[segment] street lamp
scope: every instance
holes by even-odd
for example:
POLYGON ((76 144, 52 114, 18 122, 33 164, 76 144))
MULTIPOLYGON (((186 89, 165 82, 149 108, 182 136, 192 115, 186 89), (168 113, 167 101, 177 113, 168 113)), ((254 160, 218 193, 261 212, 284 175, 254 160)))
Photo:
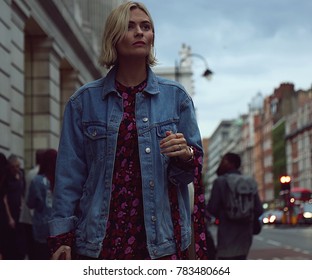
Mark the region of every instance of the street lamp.
MULTIPOLYGON (((196 53, 190 53, 189 56, 200 58, 204 63, 205 65, 205 70, 202 75, 204 77, 208 79, 212 79, 211 78, 213 74, 213 73, 208 67, 207 61, 206 60, 203 56, 196 53)), ((183 62, 182 60, 181 63, 183 62)))
MULTIPOLYGON (((208 64, 205 58, 201 55, 196 53, 192 53, 190 49, 190 47, 188 47, 184 44, 183 43, 181 53, 181 57, 182 57, 179 63, 177 62, 176 61, 175 68, 175 80, 178 81, 179 81, 180 77, 180 70, 183 63, 183 62, 187 61, 188 58, 192 57, 196 57, 202 60, 204 64, 205 68, 205 70, 202 75, 204 77, 208 79, 211 79, 213 72, 208 68, 208 64)), ((191 67, 191 63, 189 62, 187 66, 191 67)))

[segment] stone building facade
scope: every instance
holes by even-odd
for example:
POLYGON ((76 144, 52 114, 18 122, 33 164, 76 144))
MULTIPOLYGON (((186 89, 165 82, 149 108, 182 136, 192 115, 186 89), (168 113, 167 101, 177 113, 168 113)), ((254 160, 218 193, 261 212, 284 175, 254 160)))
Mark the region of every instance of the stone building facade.
POLYGON ((1 0, 0 19, 0 151, 6 155, 15 154, 20 157, 26 170, 34 164, 35 150, 43 148, 57 148, 60 134, 63 108, 69 97, 78 87, 87 82, 103 76, 103 70, 99 68, 97 61, 99 52, 99 31, 103 26, 108 13, 117 5, 126 1, 108 0, 94 0, 90 1, 74 0, 28 0, 1 0), (89 11, 82 5, 88 2, 89 11))
POLYGON ((310 101, 299 107, 298 111, 288 116, 286 120, 286 148, 287 170, 291 176, 292 180, 292 187, 300 187, 307 188, 312 190, 312 97, 310 101))

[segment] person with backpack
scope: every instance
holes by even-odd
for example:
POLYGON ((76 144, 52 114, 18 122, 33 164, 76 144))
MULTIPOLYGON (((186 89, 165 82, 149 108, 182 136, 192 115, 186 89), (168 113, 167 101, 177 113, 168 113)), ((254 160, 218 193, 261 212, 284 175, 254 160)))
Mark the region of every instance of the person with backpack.
POLYGON ((254 224, 263 212, 262 204, 259 198, 256 181, 251 177, 242 175, 239 169, 241 165, 241 159, 238 154, 229 152, 223 156, 217 170, 218 177, 214 180, 210 197, 207 206, 207 211, 212 215, 219 219, 217 238, 217 249, 216 258, 220 260, 243 260, 247 258, 252 242, 254 231, 253 232, 254 224))

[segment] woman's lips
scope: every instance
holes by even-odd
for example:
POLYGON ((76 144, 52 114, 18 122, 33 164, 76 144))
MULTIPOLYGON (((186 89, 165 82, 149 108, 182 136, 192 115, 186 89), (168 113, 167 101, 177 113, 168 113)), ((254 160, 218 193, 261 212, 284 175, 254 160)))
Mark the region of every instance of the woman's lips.
POLYGON ((145 42, 143 41, 138 41, 134 43, 132 44, 134 45, 145 45, 145 42))

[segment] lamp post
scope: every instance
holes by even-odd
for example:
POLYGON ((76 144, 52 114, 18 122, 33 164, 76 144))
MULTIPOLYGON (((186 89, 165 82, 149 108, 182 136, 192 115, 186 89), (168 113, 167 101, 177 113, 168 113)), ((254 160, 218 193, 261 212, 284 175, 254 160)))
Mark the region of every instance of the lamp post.
MULTIPOLYGON (((213 72, 208 68, 208 64, 206 60, 202 55, 195 53, 190 53, 189 56, 194 57, 200 58, 204 63, 205 65, 205 70, 202 75, 204 77, 208 79, 210 79, 213 74, 213 72)), ((181 62, 182 64, 182 61, 181 62)))
POLYGON ((189 67, 190 69, 191 65, 191 61, 188 62, 187 61, 191 57, 196 57, 203 61, 205 67, 205 71, 203 72, 202 76, 208 79, 212 78, 213 72, 208 68, 208 64, 205 58, 201 55, 196 53, 192 53, 190 47, 187 47, 184 43, 182 46, 182 49, 180 53, 181 54, 181 58, 179 62, 176 61, 175 66, 175 79, 176 81, 180 81, 181 69, 183 67, 183 63, 186 62, 187 62, 187 65, 185 68, 189 67))

